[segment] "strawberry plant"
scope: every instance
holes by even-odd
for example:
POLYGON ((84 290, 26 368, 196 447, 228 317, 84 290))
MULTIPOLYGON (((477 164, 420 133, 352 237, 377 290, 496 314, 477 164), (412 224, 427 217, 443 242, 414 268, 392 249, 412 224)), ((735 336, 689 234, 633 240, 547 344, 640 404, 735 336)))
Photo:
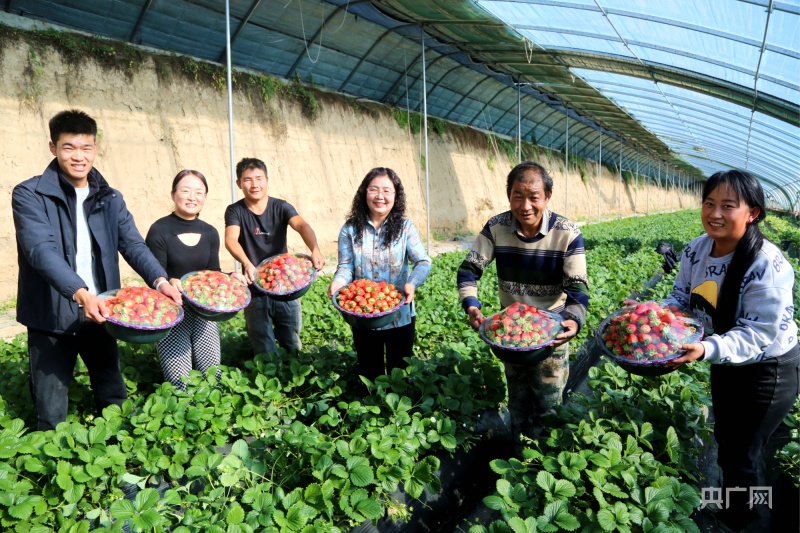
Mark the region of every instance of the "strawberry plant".
POLYGON ((250 297, 248 288, 236 281, 228 275, 215 271, 205 270, 188 274, 181 279, 182 292, 191 302, 212 310, 221 311, 238 311, 246 306, 250 297))
POLYGON ((272 257, 266 260, 259 265, 256 276, 256 284, 266 292, 284 295, 295 292, 303 288, 313 281, 316 272, 310 258, 304 255, 287 253, 272 257))
POLYGON ((170 327, 178 320, 180 310, 176 304, 159 292, 147 287, 127 287, 119 290, 105 302, 110 314, 107 318, 110 322, 121 326, 170 327))

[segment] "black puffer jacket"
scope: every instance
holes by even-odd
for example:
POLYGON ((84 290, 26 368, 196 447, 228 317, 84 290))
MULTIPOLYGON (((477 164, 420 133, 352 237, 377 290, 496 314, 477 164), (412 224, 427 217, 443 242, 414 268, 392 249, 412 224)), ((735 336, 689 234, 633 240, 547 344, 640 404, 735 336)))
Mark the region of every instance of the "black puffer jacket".
MULTIPOLYGON (((58 160, 54 159, 42 175, 26 180, 15 187, 12 194, 12 206, 16 235, 19 269, 17 307, 17 320, 27 327, 53 333, 76 333, 84 318, 83 312, 72 298, 75 292, 86 285, 76 272, 76 225, 74 217, 76 198, 68 183, 58 177, 58 160)), ((96 280, 100 291, 120 288, 119 253, 149 285, 166 273, 149 250, 139 232, 121 194, 112 188, 96 170, 92 169, 89 175, 90 194, 84 206, 91 235, 96 280)))

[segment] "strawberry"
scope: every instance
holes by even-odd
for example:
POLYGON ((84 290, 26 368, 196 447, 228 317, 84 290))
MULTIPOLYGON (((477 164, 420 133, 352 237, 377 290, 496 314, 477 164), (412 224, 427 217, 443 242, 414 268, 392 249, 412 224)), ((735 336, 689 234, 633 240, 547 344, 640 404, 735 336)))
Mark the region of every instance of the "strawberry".
POLYGON ((305 256, 286 254, 279 255, 259 265, 255 283, 267 292, 283 295, 295 292, 303 288, 313 280, 315 273, 313 265, 310 259, 305 256))
POLYGON ((539 347, 551 340, 560 329, 560 320, 553 317, 552 313, 540 311, 536 307, 517 302, 509 306, 504 310, 487 318, 482 326, 483 333, 490 342, 499 346, 518 348, 539 347))
POLYGON ((221 272, 205 270, 197 272, 185 277, 181 283, 184 294, 192 302, 217 311, 236 311, 243 308, 247 303, 249 294, 246 287, 221 272))
POLYGON ((404 298, 394 285, 384 282, 377 282, 361 279, 353 282, 347 286, 340 289, 336 296, 336 302, 343 311, 355 314, 368 314, 381 313, 392 310, 402 305, 404 298))
POLYGON ((155 290, 145 287, 126 287, 118 291, 116 295, 105 301, 110 313, 108 318, 110 322, 122 325, 147 326, 160 326, 171 327, 178 317, 178 307, 170 300, 155 290))
POLYGON ((698 330, 691 320, 687 320, 688 315, 675 308, 662 307, 656 302, 645 302, 624 309, 611 317, 603 331, 599 332, 599 338, 607 350, 615 355, 638 361, 666 358, 678 352, 678 346, 692 340, 698 330))

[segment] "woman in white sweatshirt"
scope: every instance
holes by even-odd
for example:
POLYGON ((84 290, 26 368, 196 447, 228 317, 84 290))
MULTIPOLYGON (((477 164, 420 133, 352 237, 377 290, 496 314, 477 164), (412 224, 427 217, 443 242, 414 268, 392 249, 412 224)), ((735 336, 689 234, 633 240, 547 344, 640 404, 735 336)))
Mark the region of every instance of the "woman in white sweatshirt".
POLYGON ((759 457, 767 441, 794 404, 800 390, 798 371, 800 360, 793 302, 794 271, 781 250, 763 236, 758 225, 766 216, 763 190, 758 180, 746 172, 733 170, 714 174, 706 182, 702 196, 702 222, 706 233, 691 241, 681 256, 680 270, 673 287, 670 301, 694 312, 704 323, 706 337, 703 341, 681 346, 687 353, 674 361, 675 365, 701 360, 711 363, 711 387, 714 421, 714 435, 718 445, 718 462, 723 474, 723 495, 728 506, 717 515, 719 521, 734 531, 744 529, 755 516, 749 503, 753 488, 762 486, 759 469, 759 457))

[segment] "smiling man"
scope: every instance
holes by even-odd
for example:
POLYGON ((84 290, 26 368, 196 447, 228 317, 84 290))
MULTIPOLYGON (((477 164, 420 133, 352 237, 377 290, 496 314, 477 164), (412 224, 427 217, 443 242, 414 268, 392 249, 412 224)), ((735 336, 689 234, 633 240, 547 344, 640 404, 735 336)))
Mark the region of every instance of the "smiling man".
POLYGON ((495 216, 486 223, 467 256, 458 269, 457 278, 460 299, 472 327, 477 330, 483 320, 477 285, 485 269, 492 261, 496 261, 500 304, 504 308, 516 302, 534 306, 561 314, 563 331, 556 336, 553 353, 541 362, 530 365, 504 363, 508 388, 508 403, 513 437, 518 440, 520 433, 530 437, 541 424, 540 418, 560 402, 569 372, 568 341, 577 334, 585 319, 589 296, 584 246, 580 231, 575 224, 546 208, 552 195, 553 180, 544 167, 534 162, 522 162, 509 173, 506 184, 510 210, 495 216))
POLYGON ((109 312, 97 294, 120 287, 119 254, 150 285, 180 304, 180 293, 166 282, 166 273, 147 248, 120 193, 111 187, 93 166, 96 154, 97 123, 83 111, 69 110, 56 114, 50 121, 50 151, 55 157, 43 173, 16 186, 12 193, 12 208, 16 234, 19 267, 17 309, 17 320, 28 328, 28 348, 30 367, 30 388, 38 418, 38 430, 51 429, 66 418, 68 407, 68 392, 78 354, 88 369, 98 410, 110 404, 121 404, 126 397, 126 386, 121 374, 116 341, 101 326, 109 312))
MULTIPOLYGON (((311 252, 311 259, 315 269, 321 269, 325 262, 312 227, 297 212, 293 206, 284 200, 268 196, 267 189, 269 180, 265 163, 257 158, 244 158, 236 165, 237 185, 242 191, 244 198, 228 206, 225 213, 225 246, 234 258, 242 264, 242 272, 250 285, 255 282, 257 266, 265 259, 288 251, 286 230, 290 227, 299 234, 311 252)), ((251 288, 252 301, 244 311, 247 332, 255 354, 275 352, 278 344, 287 351, 301 349, 300 334, 302 325, 300 300, 284 302, 272 299, 261 291, 251 288)))

